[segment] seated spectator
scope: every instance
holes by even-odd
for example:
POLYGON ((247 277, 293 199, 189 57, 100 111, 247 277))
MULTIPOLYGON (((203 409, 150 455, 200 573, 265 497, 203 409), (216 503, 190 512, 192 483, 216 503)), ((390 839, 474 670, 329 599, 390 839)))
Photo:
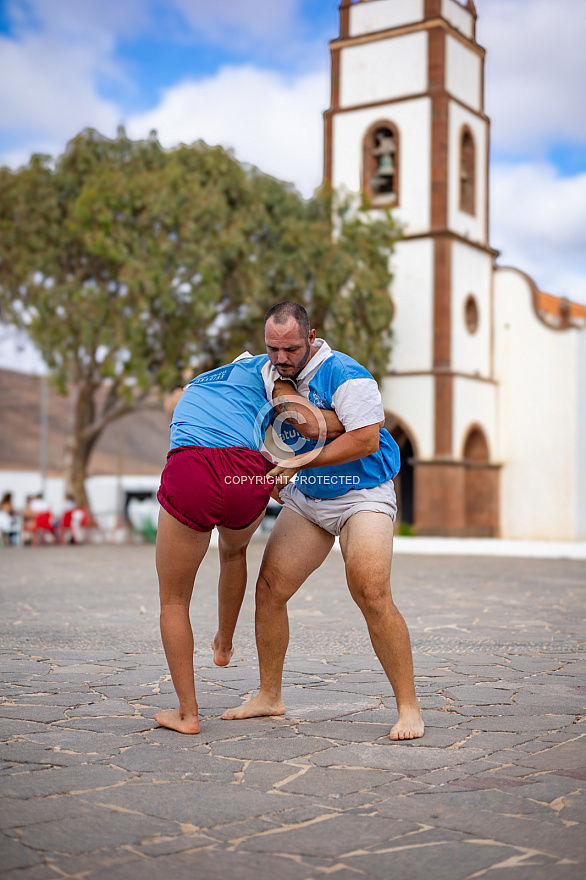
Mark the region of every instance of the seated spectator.
POLYGON ((31 509, 31 505, 32 501, 35 496, 31 495, 26 495, 25 504, 23 512, 22 533, 22 541, 23 545, 27 546, 31 544, 35 521, 35 515, 31 509))
POLYGON ((29 507, 33 515, 36 516, 41 513, 50 513, 50 507, 46 500, 45 500, 42 491, 31 498, 30 502, 29 507))
POLYGON ((96 526, 90 512, 87 508, 76 506, 72 512, 71 517, 71 531, 73 543, 78 544, 83 544, 87 540, 89 529, 96 526))
POLYGON ((74 498, 72 494, 68 493, 65 497, 54 524, 59 538, 59 543, 75 543, 71 528, 72 514, 76 507, 74 498))
POLYGON ((29 514, 33 521, 31 525, 24 526, 32 532, 32 540, 36 545, 40 536, 43 543, 48 532, 52 543, 56 543, 57 539, 54 528, 50 506, 44 498, 42 493, 39 493, 30 500, 26 514, 29 514))
POLYGON ((3 496, 0 502, 0 541, 3 546, 18 546, 20 526, 20 519, 12 504, 12 493, 6 492, 3 496))

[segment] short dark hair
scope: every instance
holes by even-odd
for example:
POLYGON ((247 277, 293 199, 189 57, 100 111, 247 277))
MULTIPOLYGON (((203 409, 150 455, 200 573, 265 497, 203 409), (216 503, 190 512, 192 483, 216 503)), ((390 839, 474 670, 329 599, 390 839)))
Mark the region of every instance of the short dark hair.
POLYGON ((265 316, 265 327, 268 320, 271 319, 278 324, 285 324, 291 318, 295 319, 302 333, 306 336, 308 336, 311 328, 309 318, 306 309, 302 306, 292 301, 285 301, 274 305, 268 310, 265 316))

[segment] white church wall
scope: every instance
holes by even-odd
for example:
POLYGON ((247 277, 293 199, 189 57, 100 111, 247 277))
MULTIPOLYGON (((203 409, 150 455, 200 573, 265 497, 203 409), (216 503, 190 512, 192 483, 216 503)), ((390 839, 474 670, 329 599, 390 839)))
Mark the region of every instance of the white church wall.
POLYGON ((452 36, 448 36, 446 42, 446 88, 455 97, 476 111, 481 111, 482 60, 479 55, 452 36))
POLYGON ((449 119, 449 162, 448 223, 450 229, 478 243, 486 244, 486 166, 487 160, 486 123, 475 115, 454 102, 450 102, 449 119), (459 210, 460 184, 460 144, 463 125, 468 126, 473 136, 476 150, 476 163, 475 216, 459 210))
POLYGON ((389 377, 383 380, 381 391, 384 408, 387 413, 391 413, 400 419, 411 433, 414 440, 418 455, 425 460, 433 459, 434 448, 434 376, 405 376, 389 377))
POLYGON ((353 192, 360 192, 363 141, 366 130, 378 120, 388 120, 395 124, 399 133, 400 154, 399 159, 399 206, 394 211, 394 216, 404 227, 404 234, 415 234, 428 231, 430 222, 431 186, 431 171, 429 158, 431 147, 431 100, 427 97, 419 99, 337 114, 333 117, 333 160, 332 183, 335 188, 343 187, 353 192))
POLYGON ((394 276, 391 288, 391 294, 395 309, 392 326, 393 336, 393 346, 391 358, 391 369, 396 372, 431 370, 433 365, 433 241, 426 239, 399 242, 391 262, 391 267, 394 276))
POLYGON ((353 5, 350 9, 350 36, 356 36, 397 27, 422 20, 424 16, 424 0, 377 0, 377 3, 360 3, 353 5))
POLYGON ((485 435, 489 448, 490 461, 495 462, 494 452, 497 446, 496 419, 497 393, 495 383, 470 379, 463 377, 454 377, 453 404, 453 454, 458 459, 462 458, 465 442, 470 429, 474 424, 481 427, 485 435))
POLYGON ((576 540, 586 540, 586 330, 582 330, 578 335, 577 346, 577 427, 575 452, 576 458, 576 540))
POLYGON ((459 0, 443 0, 442 5, 442 16, 451 23, 453 27, 469 39, 473 38, 473 18, 470 12, 460 5, 459 0))
POLYGON ((577 537, 576 506, 577 368, 577 330, 554 331, 542 324, 533 312, 530 283, 523 274, 513 269, 500 269, 495 273, 494 294, 495 354, 495 376, 499 383, 498 424, 499 442, 498 457, 504 464, 501 473, 501 533, 504 538, 572 540, 577 537))
POLYGON ((427 32, 421 32, 344 48, 341 53, 340 66, 340 102, 342 107, 347 107, 392 99, 425 92, 427 88, 427 32))
POLYGON ((492 257, 488 253, 455 241, 452 246, 451 345, 451 363, 454 371, 476 374, 488 379, 491 371, 491 307, 492 257), (478 310, 478 326, 474 333, 469 332, 465 319, 465 303, 470 293, 474 296, 478 310))

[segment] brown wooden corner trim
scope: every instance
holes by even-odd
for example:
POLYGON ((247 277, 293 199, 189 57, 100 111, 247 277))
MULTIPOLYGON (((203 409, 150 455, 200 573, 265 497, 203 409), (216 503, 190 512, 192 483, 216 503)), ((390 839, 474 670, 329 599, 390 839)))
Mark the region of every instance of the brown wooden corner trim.
POLYGON ((332 155, 333 145, 333 124, 332 115, 326 111, 324 114, 324 150, 323 159, 324 163, 323 172, 323 183, 327 185, 331 185, 333 170, 333 159, 332 155))
POLYGON ((424 17, 426 20, 431 19, 438 17, 441 17, 442 11, 442 0, 425 0, 424 7, 424 17))
POLYGON ((449 133, 448 129, 449 115, 449 103, 446 94, 432 97, 431 116, 431 147, 430 158, 431 202, 430 208, 431 220, 431 230, 446 229, 448 222, 449 133))
POLYGON ((435 399, 434 410, 435 427, 434 434, 434 453, 438 456, 452 457, 453 443, 453 380, 451 376, 438 373, 435 377, 434 395, 435 399))
POLYGON ((339 108, 340 100, 340 53, 331 51, 331 107, 333 111, 339 108))
POLYGON ((463 467, 463 461, 455 459, 450 456, 442 456, 438 455, 431 459, 419 459, 413 458, 411 463, 415 466, 447 466, 461 468, 463 467))
POLYGON ((446 33, 443 29, 435 28, 429 31, 428 48, 428 90, 433 94, 446 94, 446 33))
MULTIPOLYGON (((485 239, 488 241, 490 233, 490 164, 491 142, 490 120, 487 119, 487 123, 485 131, 485 167, 484 171, 485 183, 485 209, 484 213, 485 233, 485 239)), ((484 87, 483 94, 484 96, 484 87)))
POLYGON ((430 97, 430 92, 421 92, 401 96, 396 98, 392 98, 352 105, 340 106, 330 112, 345 113, 358 111, 366 109, 379 108, 396 104, 403 103, 407 101, 412 101, 430 97))
POLYGON ((459 468, 485 470, 499 470, 504 467, 504 463, 500 462, 474 463, 464 459, 458 459, 442 456, 438 456, 433 459, 424 459, 413 457, 409 462, 415 467, 427 467, 444 466, 459 468))
POLYGON ((345 37, 349 36, 350 28, 350 7, 352 4, 352 0, 342 0, 339 7, 340 19, 340 36, 345 37))
MULTIPOLYGON (((409 94, 394 98, 383 99, 376 101, 344 106, 330 107, 328 112, 343 113, 353 112, 368 109, 423 99, 428 99, 432 97, 432 92, 428 91, 409 94)), ((463 101, 445 89, 440 92, 446 95, 449 99, 490 126, 490 117, 467 104, 463 101)), ((434 96, 439 92, 433 92, 434 96)))
POLYGON ((499 384, 497 380, 489 376, 485 376, 459 371, 455 371, 448 368, 436 367, 428 370, 422 370, 390 371, 386 374, 386 378, 417 377, 427 376, 432 377, 439 375, 446 375, 458 379, 463 379, 491 384, 495 386, 499 384))
POLYGON ((458 31, 447 21, 441 18, 432 19, 378 31, 353 37, 339 37, 331 40, 329 44, 332 51, 336 51, 348 47, 382 40, 417 32, 428 31, 433 28, 441 28, 457 40, 483 58, 486 54, 486 50, 478 44, 466 37, 458 31))
POLYGON ((477 242, 447 228, 440 228, 431 230, 427 232, 402 235, 401 241, 417 240, 425 238, 430 238, 445 237, 457 242, 468 245, 478 250, 485 252, 495 258, 500 255, 501 252, 489 246, 477 242))

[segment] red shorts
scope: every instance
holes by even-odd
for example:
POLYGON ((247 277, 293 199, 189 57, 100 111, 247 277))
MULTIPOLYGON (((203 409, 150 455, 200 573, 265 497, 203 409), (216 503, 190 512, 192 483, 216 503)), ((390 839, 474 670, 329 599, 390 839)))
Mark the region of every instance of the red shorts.
POLYGON ((266 474, 273 466, 257 451, 242 447, 212 448, 196 446, 184 446, 170 450, 162 476, 157 498, 162 507, 177 520, 191 528, 203 532, 211 531, 215 526, 224 526, 230 529, 244 529, 253 523, 264 510, 268 502, 273 486, 266 478, 266 474))

